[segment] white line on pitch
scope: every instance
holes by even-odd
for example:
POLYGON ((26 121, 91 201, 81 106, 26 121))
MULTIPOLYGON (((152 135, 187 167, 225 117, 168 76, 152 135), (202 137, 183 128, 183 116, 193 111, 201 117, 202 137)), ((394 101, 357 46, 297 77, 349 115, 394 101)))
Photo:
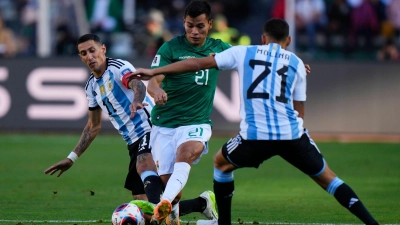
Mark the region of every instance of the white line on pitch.
MULTIPOLYGON (((17 222, 26 223, 109 223, 110 221, 109 219, 97 220, 1 220, 0 218, 0 223, 2 222, 6 222, 19 223, 17 222)), ((263 224, 282 225, 357 225, 355 224, 351 224, 331 223, 300 223, 296 222, 292 223, 288 222, 260 222, 254 223, 253 221, 251 222, 231 222, 234 224, 244 224, 242 225, 248 224, 246 225, 255 224, 263 224)), ((180 221, 183 223, 187 223, 189 222, 194 224, 195 220, 191 221, 180 221)), ((383 225, 400 225, 400 224, 380 224, 383 225)))

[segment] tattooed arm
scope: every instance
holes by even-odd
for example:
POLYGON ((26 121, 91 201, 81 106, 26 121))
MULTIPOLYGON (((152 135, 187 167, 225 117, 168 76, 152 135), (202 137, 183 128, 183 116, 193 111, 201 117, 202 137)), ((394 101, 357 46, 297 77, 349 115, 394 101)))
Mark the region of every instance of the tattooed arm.
MULTIPOLYGON (((76 158, 82 155, 84 151, 88 148, 99 132, 101 128, 101 113, 102 111, 100 107, 93 110, 89 110, 89 118, 87 123, 77 144, 73 150, 71 154, 76 154, 76 158)), ((44 171, 44 173, 52 175, 58 171, 59 171, 57 177, 61 176, 61 174, 68 170, 75 162, 69 157, 68 157, 53 165, 44 171)))
POLYGON ((146 87, 142 81, 141 80, 133 79, 129 82, 129 88, 132 89, 134 93, 134 97, 133 101, 136 102, 140 102, 140 103, 144 101, 146 93, 146 87))
POLYGON ((97 108, 93 110, 89 110, 89 116, 88 121, 83 131, 79 141, 75 147, 73 151, 74 152, 79 156, 88 148, 91 143, 95 138, 101 129, 101 113, 102 111, 100 107, 97 108))
POLYGON ((132 103, 129 107, 131 111, 131 116, 129 117, 133 118, 137 110, 141 109, 148 105, 147 103, 143 103, 144 100, 146 95, 146 87, 142 81, 141 80, 133 79, 129 81, 129 88, 133 90, 134 94, 134 98, 132 103))

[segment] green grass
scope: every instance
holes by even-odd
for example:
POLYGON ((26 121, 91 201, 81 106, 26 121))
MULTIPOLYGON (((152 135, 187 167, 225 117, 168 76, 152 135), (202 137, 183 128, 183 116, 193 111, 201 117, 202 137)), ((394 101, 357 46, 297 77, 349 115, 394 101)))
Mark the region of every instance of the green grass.
MULTIPOLYGON (((120 136, 114 135, 100 135, 72 168, 60 177, 46 175, 42 172, 53 164, 66 157, 79 139, 79 135, 55 135, 0 134, 0 224, 38 224, 42 221, 58 220, 58 224, 88 224, 109 223, 113 209, 120 204, 131 200, 130 192, 123 188, 128 165, 128 153, 125 145, 120 136), (96 221, 98 222, 66 222, 64 221, 96 221)), ((310 179, 279 158, 275 157, 265 163, 258 169, 242 169, 235 172, 235 194, 233 200, 232 218, 236 221, 271 223, 309 223, 360 224, 359 220, 338 204, 334 198, 321 189, 310 179)), ((332 170, 343 180, 353 188, 370 211, 381 224, 400 224, 400 145, 379 143, 318 143, 318 147, 323 153, 332 170)), ((212 156, 227 139, 214 137, 210 143, 210 153, 204 156, 200 162, 192 167, 190 178, 184 190, 184 199, 196 197, 206 189, 212 190, 213 171, 212 156)), ((203 217, 198 212, 180 218, 185 221, 194 221, 203 217)))

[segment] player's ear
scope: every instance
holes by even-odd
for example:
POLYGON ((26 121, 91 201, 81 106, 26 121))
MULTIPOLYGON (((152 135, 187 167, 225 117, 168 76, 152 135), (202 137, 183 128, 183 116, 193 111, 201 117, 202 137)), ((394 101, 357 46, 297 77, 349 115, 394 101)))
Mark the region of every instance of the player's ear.
POLYGON ((261 37, 261 41, 262 45, 266 45, 267 43, 265 34, 262 34, 261 37))
POLYGON ((290 45, 291 43, 291 36, 288 36, 286 42, 286 47, 290 45))
POLYGON ((102 49, 102 53, 105 54, 106 52, 106 47, 103 43, 101 49, 102 49))
POLYGON ((211 19, 208 21, 210 28, 209 26, 209 30, 211 30, 213 26, 213 19, 211 19))

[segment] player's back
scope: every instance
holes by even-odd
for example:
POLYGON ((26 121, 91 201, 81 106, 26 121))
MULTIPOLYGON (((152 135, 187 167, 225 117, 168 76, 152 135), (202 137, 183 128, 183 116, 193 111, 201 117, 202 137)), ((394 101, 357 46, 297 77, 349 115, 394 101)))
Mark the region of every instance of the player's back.
POLYGON ((240 114, 242 118, 240 134, 246 139, 255 140, 287 140, 300 138, 303 133, 303 120, 298 117, 298 113, 293 106, 293 100, 302 101, 306 101, 306 74, 302 60, 292 53, 281 48, 280 44, 267 44, 269 45, 249 46, 241 46, 233 47, 238 50, 232 50, 236 61, 240 78, 241 104, 240 114))

